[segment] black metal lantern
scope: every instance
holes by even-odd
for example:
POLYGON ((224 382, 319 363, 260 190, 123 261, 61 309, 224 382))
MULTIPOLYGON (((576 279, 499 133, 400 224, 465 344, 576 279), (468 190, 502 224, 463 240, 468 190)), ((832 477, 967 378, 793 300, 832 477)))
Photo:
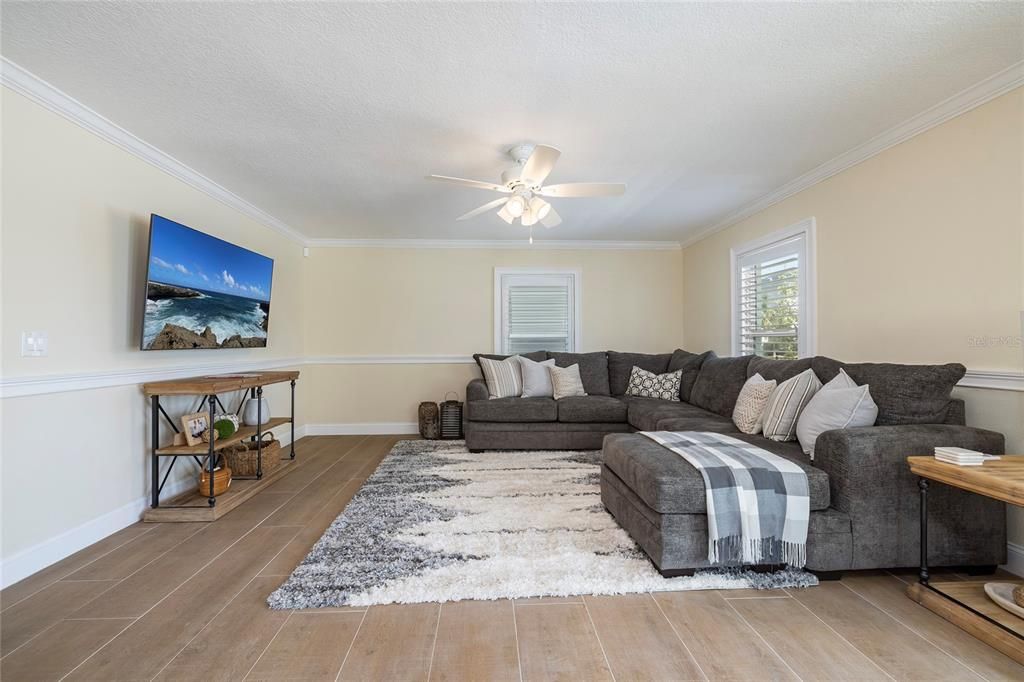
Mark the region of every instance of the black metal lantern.
POLYGON ((462 421, 463 413, 463 403, 457 400, 457 393, 453 392, 448 392, 445 396, 445 401, 440 404, 440 435, 441 439, 454 440, 463 438, 463 425, 462 421), (448 396, 454 393, 456 399, 449 400, 448 396))

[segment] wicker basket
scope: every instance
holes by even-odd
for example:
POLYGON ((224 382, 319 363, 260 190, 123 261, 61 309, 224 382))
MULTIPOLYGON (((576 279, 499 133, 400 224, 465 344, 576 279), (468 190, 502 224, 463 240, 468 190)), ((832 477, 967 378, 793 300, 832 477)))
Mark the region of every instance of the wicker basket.
POLYGON ((440 434, 439 411, 437 403, 433 402, 421 402, 419 406, 418 413, 419 435, 425 439, 438 439, 440 434))
POLYGON ((1013 598, 1015 603, 1020 607, 1024 608, 1024 585, 1019 585, 1014 588, 1013 593, 1013 598))
MULTIPOLYGON (((239 443, 232 447, 226 448, 224 452, 227 463, 235 476, 255 477, 257 475, 258 457, 257 443, 253 441, 239 443)), ((281 463, 281 444, 279 440, 274 439, 272 433, 265 432, 261 451, 262 463, 262 472, 264 476, 276 469, 281 463), (265 439, 269 436, 270 440, 265 439)))
MULTIPOLYGON (((214 471, 214 496, 219 496, 228 490, 232 481, 232 472, 231 468, 223 467, 214 471)), ((209 479, 209 473, 204 469, 201 473, 197 488, 199 494, 203 496, 209 496, 210 492, 209 479)))
POLYGON ((457 393, 455 400, 448 400, 448 395, 454 392, 450 392, 445 395, 446 400, 440 404, 440 431, 441 439, 451 440, 455 440, 463 438, 463 426, 462 422, 463 404, 457 400, 457 393))

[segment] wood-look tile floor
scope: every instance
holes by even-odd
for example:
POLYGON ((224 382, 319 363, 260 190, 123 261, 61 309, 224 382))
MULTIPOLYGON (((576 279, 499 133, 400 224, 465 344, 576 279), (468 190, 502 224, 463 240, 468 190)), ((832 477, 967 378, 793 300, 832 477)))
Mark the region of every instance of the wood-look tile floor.
MULTIPOLYGON (((843 580, 804 590, 692 592, 405 605, 286 612, 268 610, 264 599, 290 573, 399 437, 307 437, 297 445, 303 465, 230 514, 211 524, 135 524, 0 592, 0 676, 5 682, 66 679, 113 680, 491 680, 916 679, 923 680, 1024 679, 1024 668, 911 601, 902 593, 912 573, 850 573, 843 580)), ((962 580, 967 577, 947 572, 939 579, 962 580)))

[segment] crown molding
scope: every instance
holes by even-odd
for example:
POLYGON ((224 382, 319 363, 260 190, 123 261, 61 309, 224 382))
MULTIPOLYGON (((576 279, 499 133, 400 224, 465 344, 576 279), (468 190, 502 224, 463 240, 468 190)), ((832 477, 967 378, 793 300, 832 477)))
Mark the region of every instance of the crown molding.
POLYGON ((715 233, 727 228, 860 163, 884 151, 1023 85, 1024 81, 1024 61, 1021 61, 948 98, 898 125, 887 130, 882 133, 785 184, 774 191, 730 213, 717 222, 682 240, 680 245, 685 248, 715 233))
POLYGON ((379 248, 402 249, 490 249, 513 250, 661 250, 678 251, 683 247, 679 242, 669 241, 611 241, 589 240, 550 240, 536 239, 532 245, 524 240, 456 240, 434 239, 412 239, 396 238, 394 239, 311 239, 307 241, 307 246, 318 248, 379 248))
POLYGON ((0 83, 5 86, 129 153, 290 239, 299 243, 305 243, 306 237, 283 222, 185 164, 136 136, 27 70, 5 58, 0 58, 0 83))

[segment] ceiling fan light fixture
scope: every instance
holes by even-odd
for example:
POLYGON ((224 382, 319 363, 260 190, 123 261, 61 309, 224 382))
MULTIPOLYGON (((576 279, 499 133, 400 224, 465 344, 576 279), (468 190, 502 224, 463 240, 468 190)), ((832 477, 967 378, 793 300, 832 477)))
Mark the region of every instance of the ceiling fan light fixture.
POLYGON ((527 208, 526 200, 520 195, 516 195, 509 199, 505 206, 505 211, 514 218, 522 216, 527 208))
POLYGON ((539 197, 534 197, 530 203, 530 210, 532 214, 536 216, 536 220, 542 220, 551 212, 551 205, 547 202, 539 197))

